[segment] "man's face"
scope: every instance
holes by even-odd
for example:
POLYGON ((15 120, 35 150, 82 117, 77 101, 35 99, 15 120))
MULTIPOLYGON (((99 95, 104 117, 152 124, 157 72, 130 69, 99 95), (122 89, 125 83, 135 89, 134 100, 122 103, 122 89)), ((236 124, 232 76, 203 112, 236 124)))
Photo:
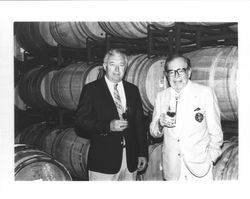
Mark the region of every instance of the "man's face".
POLYGON ((110 56, 107 62, 107 65, 105 62, 103 65, 106 72, 106 77, 111 81, 115 83, 122 81, 126 68, 126 62, 123 56, 117 53, 110 56))
POLYGON ((168 70, 165 73, 167 77, 171 87, 178 92, 179 92, 186 86, 191 75, 191 68, 189 69, 187 69, 187 64, 183 58, 179 57, 180 58, 176 58, 170 62, 169 62, 168 66, 168 70))

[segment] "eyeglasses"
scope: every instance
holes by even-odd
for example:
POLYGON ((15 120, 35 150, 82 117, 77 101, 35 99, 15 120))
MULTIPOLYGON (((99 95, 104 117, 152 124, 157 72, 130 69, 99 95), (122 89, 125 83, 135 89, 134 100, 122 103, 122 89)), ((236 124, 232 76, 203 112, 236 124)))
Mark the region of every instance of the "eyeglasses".
POLYGON ((177 73, 179 77, 180 76, 184 76, 186 74, 187 68, 178 68, 180 69, 172 70, 168 70, 166 71, 167 75, 167 76, 172 77, 174 77, 177 73))

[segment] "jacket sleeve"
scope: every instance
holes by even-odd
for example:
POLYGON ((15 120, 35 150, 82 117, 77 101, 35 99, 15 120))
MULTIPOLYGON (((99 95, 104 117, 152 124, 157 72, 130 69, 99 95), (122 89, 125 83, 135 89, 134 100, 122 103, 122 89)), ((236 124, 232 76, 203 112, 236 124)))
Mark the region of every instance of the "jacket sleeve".
POLYGON ((153 137, 157 138, 162 137, 163 133, 163 129, 160 129, 159 123, 160 113, 161 115, 160 110, 160 93, 158 93, 156 97, 154 105, 154 109, 152 119, 150 126, 150 133, 153 137))
POLYGON ((145 127, 143 111, 141 98, 140 95, 138 88, 136 90, 137 105, 136 103, 136 117, 135 115, 136 122, 135 120, 137 138, 139 145, 139 157, 146 157, 148 160, 148 151, 147 136, 147 132, 145 127))
POLYGON ((207 124, 209 132, 210 138, 210 142, 209 146, 210 156, 213 162, 215 162, 217 158, 221 155, 221 146, 223 143, 223 133, 221 127, 220 109, 219 108, 217 99, 215 94, 211 88, 209 88, 205 98, 206 100, 206 110, 207 124))
POLYGON ((82 90, 77 109, 76 114, 75 126, 75 130, 78 136, 83 137, 89 138, 90 137, 94 134, 100 134, 100 135, 104 134, 104 135, 110 131, 110 121, 106 120, 97 120, 97 118, 94 111, 94 102, 93 98, 91 94, 92 91, 86 86, 84 86, 82 90))

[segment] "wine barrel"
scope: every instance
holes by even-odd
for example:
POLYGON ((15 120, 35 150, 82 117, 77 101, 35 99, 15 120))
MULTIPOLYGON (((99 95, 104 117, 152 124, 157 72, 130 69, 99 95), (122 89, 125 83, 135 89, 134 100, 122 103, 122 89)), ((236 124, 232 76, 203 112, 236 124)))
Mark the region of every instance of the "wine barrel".
POLYGON ((143 181, 162 181, 164 180, 163 175, 162 158, 162 143, 156 143, 158 144, 150 145, 149 146, 149 157, 148 166, 145 172, 145 173, 142 174, 139 179, 143 181))
POLYGON ((24 102, 20 96, 19 91, 19 86, 18 83, 15 87, 15 91, 14 96, 15 97, 14 104, 17 109, 22 111, 26 111, 27 109, 28 108, 26 103, 24 103, 24 102))
POLYGON ((88 180, 87 165, 87 158, 90 141, 86 139, 77 136, 73 128, 69 128, 63 129, 49 124, 45 122, 40 122, 32 125, 26 128, 20 133, 18 135, 15 140, 15 144, 26 144, 36 148, 45 152, 49 154, 58 161, 62 163, 68 170, 72 176, 76 179, 84 180, 88 180))
POLYGON ((44 151, 50 154, 52 154, 51 149, 56 136, 63 130, 61 129, 56 128, 54 125, 49 124, 46 122, 38 122, 40 123, 35 123, 27 127, 18 134, 15 139, 15 143, 18 144, 26 144, 34 147, 44 151))
POLYGON ((147 37, 147 27, 150 23, 151 24, 158 28, 172 27, 175 24, 172 22, 99 22, 99 24, 104 31, 109 34, 115 37, 130 38, 143 38, 147 37))
POLYGON ((167 87, 167 84, 166 79, 163 73, 164 69, 165 59, 165 57, 163 57, 147 58, 147 55, 145 55, 141 54, 141 55, 130 56, 129 59, 128 66, 124 79, 134 84, 139 88, 143 104, 144 113, 146 114, 151 113, 154 111, 153 110, 155 98, 158 92, 161 91, 167 87))
POLYGON ((57 42, 63 46, 67 47, 76 48, 86 48, 87 38, 97 41, 102 40, 105 38, 105 33, 101 28, 97 22, 50 22, 49 27, 50 25, 50 31, 53 37, 57 42))
POLYGON ((84 85, 97 79, 99 74, 99 72, 102 67, 101 65, 95 64, 88 64, 84 62, 79 62, 81 63, 72 64, 58 71, 54 76, 51 83, 51 93, 54 100, 59 107, 66 108, 71 110, 75 110, 77 107, 82 89, 84 85))
POLYGON ((222 120, 237 121, 238 119, 238 109, 237 86, 237 81, 238 59, 238 47, 234 46, 230 46, 226 47, 221 47, 202 49, 188 53, 184 54, 186 56, 190 58, 192 67, 192 75, 191 79, 195 82, 205 85, 210 86, 214 90, 216 95, 218 99, 219 106, 221 111, 221 116, 222 120))
POLYGON ((38 22, 39 26, 39 30, 43 39, 47 44, 51 46, 56 46, 54 47, 58 46, 58 44, 54 39, 50 31, 50 29, 49 22, 38 22))
POLYGON ((18 133, 18 134, 15 138, 15 144, 26 144, 33 147, 38 148, 36 145, 37 134, 38 134, 43 131, 41 131, 42 127, 44 128, 46 126, 46 122, 39 122, 41 123, 36 123, 29 126, 25 128, 25 129, 18 133))
POLYGON ((24 59, 24 50, 20 45, 16 38, 16 35, 14 35, 14 56, 18 61, 22 61, 23 63, 24 59))
POLYGON ((229 26, 229 30, 230 29, 234 32, 238 32, 238 24, 234 24, 234 25, 229 26))
POLYGON ((197 25, 208 26, 212 26, 219 25, 228 24, 225 22, 185 22, 185 24, 192 25, 197 25))
POLYGON ((40 150, 34 149, 25 145, 16 145, 15 148, 15 180, 18 181, 32 181, 36 180, 51 181, 71 181, 72 179, 69 173, 65 167, 60 163, 54 159, 48 154, 40 150))
POLYGON ((71 175, 77 179, 84 180, 88 180, 87 163, 87 158, 90 142, 88 139, 80 138, 82 137, 77 136, 73 128, 68 128, 63 130, 63 132, 59 133, 55 139, 54 143, 52 147, 52 156, 65 165, 65 166, 69 171, 71 175))
POLYGON ((238 140, 237 138, 229 141, 224 142, 222 149, 222 154, 218 159, 213 168, 213 179, 216 180, 237 180, 238 178, 238 140))
POLYGON ((50 83, 54 75, 58 69, 57 67, 39 66, 36 67, 29 71, 21 78, 19 86, 19 93, 21 98, 29 107, 36 108, 40 108, 51 107, 56 106, 56 104, 52 97, 50 89, 50 83))
POLYGON ((55 53, 57 51, 56 50, 55 46, 51 46, 43 39, 47 36, 44 35, 44 31, 41 31, 41 23, 37 22, 19 22, 15 24, 16 32, 16 38, 21 47, 33 55, 40 55, 38 56, 45 55, 51 55, 51 53, 55 53))

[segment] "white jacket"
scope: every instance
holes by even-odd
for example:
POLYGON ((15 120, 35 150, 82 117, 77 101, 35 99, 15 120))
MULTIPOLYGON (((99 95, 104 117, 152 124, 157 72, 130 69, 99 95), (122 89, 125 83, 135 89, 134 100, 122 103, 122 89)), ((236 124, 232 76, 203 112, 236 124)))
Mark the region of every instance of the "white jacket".
POLYGON ((155 103, 152 121, 150 125, 150 132, 153 137, 157 137, 164 136, 162 151, 164 178, 167 180, 179 180, 181 164, 180 160, 182 158, 189 171, 199 178, 206 175, 212 165, 212 161, 214 162, 221 153, 221 146, 223 142, 223 134, 221 129, 220 116, 220 111, 218 106, 217 99, 211 88, 194 83, 189 80, 188 83, 181 93, 180 97, 178 101, 176 117, 176 127, 172 128, 164 127, 161 133, 159 130, 158 121, 161 113, 166 113, 168 105, 176 98, 173 96, 174 90, 170 87, 165 90, 158 93, 156 98, 155 103))

